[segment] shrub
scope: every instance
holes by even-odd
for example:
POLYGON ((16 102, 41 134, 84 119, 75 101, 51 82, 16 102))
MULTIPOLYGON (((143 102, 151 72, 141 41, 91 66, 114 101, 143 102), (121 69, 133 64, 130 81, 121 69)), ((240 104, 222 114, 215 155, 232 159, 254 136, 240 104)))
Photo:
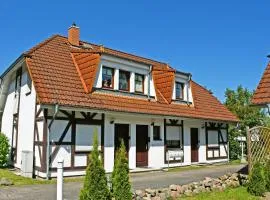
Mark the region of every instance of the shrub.
POLYGON ((265 178, 266 190, 269 191, 270 191, 270 159, 267 159, 266 164, 265 162, 264 173, 265 178))
POLYGON ((116 200, 130 200, 132 199, 131 186, 129 180, 129 172, 128 161, 126 155, 126 151, 125 146, 123 141, 122 139, 121 144, 119 149, 117 152, 114 167, 112 175, 112 186, 113 196, 115 199, 116 200))
POLYGON ((234 139, 238 136, 238 133, 235 133, 235 131, 230 131, 229 136, 229 156, 230 160, 235 160, 239 159, 239 157, 241 154, 241 147, 239 142, 234 139))
POLYGON ((102 162, 99 157, 98 145, 97 130, 94 131, 93 142, 93 149, 89 156, 89 162, 88 166, 86 170, 86 174, 84 182, 84 185, 80 193, 80 200, 106 200, 110 199, 110 193, 107 185, 107 181, 104 168, 102 162))
POLYGON ((264 173, 264 168, 262 163, 258 162, 256 162, 253 166, 253 168, 249 179, 248 188, 247 188, 249 193, 254 195, 257 196, 262 196, 266 191, 266 187, 264 173))
POLYGON ((0 167, 6 167, 8 164, 9 149, 10 149, 8 138, 2 133, 0 133, 0 167))

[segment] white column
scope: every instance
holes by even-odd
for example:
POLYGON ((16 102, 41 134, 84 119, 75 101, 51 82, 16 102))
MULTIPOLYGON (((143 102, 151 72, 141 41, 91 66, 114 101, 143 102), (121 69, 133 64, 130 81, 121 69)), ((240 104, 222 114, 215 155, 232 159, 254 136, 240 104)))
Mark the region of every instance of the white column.
POLYGON ((57 171, 57 200, 63 200, 63 170, 64 160, 65 159, 61 158, 58 160, 57 171))
POLYGON ((96 82, 95 81, 96 86, 94 87, 101 88, 102 86, 102 66, 101 64, 98 70, 96 82))
POLYGON ((135 73, 133 72, 131 72, 130 77, 130 92, 134 92, 135 90, 135 73))
POLYGON ((144 94, 146 94, 147 96, 148 92, 148 83, 149 75, 146 75, 144 81, 144 94))
POLYGON ((110 122, 111 120, 107 117, 105 117, 105 121, 104 136, 105 141, 104 142, 104 167, 106 172, 111 172, 113 171, 114 161, 114 123, 111 124, 110 122))
POLYGON ((114 76, 114 89, 117 90, 119 89, 119 69, 115 69, 114 76))
POLYGON ((129 168, 131 169, 135 169, 136 167, 136 124, 132 123, 130 125, 130 140, 129 157, 129 168))
POLYGON ((191 141, 190 134, 190 127, 186 125, 185 124, 184 122, 184 164, 190 164, 191 162, 191 143, 190 139, 191 141))

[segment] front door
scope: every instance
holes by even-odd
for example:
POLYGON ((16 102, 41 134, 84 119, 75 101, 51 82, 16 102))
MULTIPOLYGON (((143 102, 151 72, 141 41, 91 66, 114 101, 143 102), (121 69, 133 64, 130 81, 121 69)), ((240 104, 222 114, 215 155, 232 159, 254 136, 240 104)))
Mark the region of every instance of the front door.
POLYGON ((198 134, 198 128, 191 128, 191 162, 198 162, 198 149, 199 145, 198 134))
POLYGON ((144 167, 148 166, 148 125, 137 125, 136 128, 136 166, 139 167, 144 167))
POLYGON ((121 143, 121 140, 123 140, 126 148, 127 155, 128 155, 129 147, 129 124, 115 124, 115 150, 116 152, 119 148, 121 143))

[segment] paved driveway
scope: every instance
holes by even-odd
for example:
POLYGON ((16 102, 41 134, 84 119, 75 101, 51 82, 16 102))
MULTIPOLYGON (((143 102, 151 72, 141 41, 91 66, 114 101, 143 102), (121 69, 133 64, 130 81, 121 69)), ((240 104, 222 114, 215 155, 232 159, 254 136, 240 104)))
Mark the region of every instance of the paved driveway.
MULTIPOLYGON (((148 187, 153 188, 165 187, 171 184, 185 184, 193 182, 202 180, 205 176, 212 177, 218 177, 225 174, 229 172, 233 173, 238 171, 242 169, 245 165, 224 165, 220 166, 213 166, 200 169, 183 171, 179 172, 152 172, 132 174, 131 179, 133 189, 139 189, 148 187)), ((0 200, 37 200, 52 200, 56 199, 56 185, 37 185, 14 187, 0 188, 0 200)), ((69 200, 77 200, 79 192, 82 186, 82 183, 75 182, 71 183, 64 183, 64 199, 69 200)))

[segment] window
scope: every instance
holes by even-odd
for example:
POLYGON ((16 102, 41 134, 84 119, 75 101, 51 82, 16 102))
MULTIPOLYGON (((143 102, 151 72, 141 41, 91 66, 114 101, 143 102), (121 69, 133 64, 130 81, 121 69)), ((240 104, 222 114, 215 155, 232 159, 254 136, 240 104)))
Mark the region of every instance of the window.
POLYGON ((135 92, 143 93, 144 91, 144 76, 140 74, 135 74, 135 92))
POLYGON ((167 126, 166 135, 166 140, 167 148, 172 149, 180 149, 178 148, 182 149, 182 142, 181 144, 182 138, 182 128, 179 126, 167 126))
POLYGON ((183 83, 176 82, 176 99, 183 99, 183 90, 184 92, 183 87, 184 87, 183 83))
POLYGON ((125 71, 121 71, 120 69, 119 74, 119 90, 124 90, 128 91, 129 89, 129 83, 130 73, 125 71))
POLYGON ((161 140, 160 130, 160 126, 154 126, 153 129, 153 140, 161 140))
POLYGON ((103 66, 102 73, 102 87, 107 88, 113 88, 113 70, 112 68, 104 67, 103 66))

